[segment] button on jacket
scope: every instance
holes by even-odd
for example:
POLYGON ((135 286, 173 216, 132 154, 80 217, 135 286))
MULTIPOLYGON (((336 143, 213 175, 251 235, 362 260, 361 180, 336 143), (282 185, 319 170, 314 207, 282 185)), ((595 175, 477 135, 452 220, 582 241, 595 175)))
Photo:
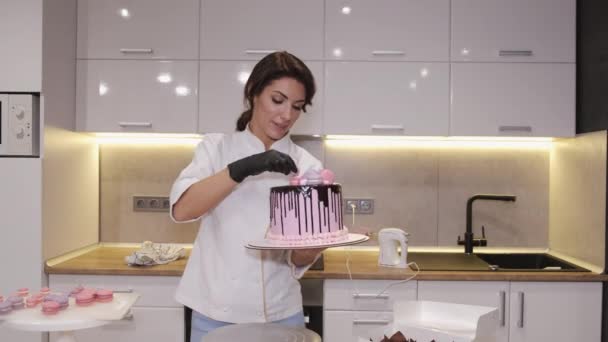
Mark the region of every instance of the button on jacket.
MULTIPOLYGON (((291 264, 291 251, 261 251, 244 248, 249 242, 263 239, 269 224, 269 195, 271 187, 287 185, 289 180, 288 176, 273 172, 265 172, 259 175, 247 177, 220 203, 201 217, 201 225, 188 262, 176 293, 176 300, 210 318, 221 321, 236 323, 276 321, 294 315, 303 308, 299 282, 297 281, 310 266, 296 267, 291 264)), ((173 185, 170 196, 171 208, 191 185, 226 168, 229 163, 266 150, 263 143, 248 130, 229 134, 206 134, 197 147, 192 162, 182 171, 173 185)), ((272 145, 272 149, 288 154, 295 162, 300 174, 312 169, 322 169, 321 162, 291 141, 290 137, 286 136, 272 145)))

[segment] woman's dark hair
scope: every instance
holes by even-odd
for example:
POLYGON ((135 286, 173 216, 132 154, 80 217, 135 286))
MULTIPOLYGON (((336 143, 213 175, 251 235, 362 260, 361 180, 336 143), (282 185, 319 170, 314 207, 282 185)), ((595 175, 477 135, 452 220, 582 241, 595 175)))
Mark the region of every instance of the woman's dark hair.
POLYGON ((272 53, 266 56, 257 63, 253 69, 244 88, 244 100, 247 110, 242 113, 237 121, 236 127, 237 131, 244 131, 251 119, 253 114, 253 101, 254 97, 262 93, 265 87, 274 81, 284 77, 292 78, 300 82, 305 87, 305 102, 302 110, 306 113, 306 106, 312 104, 312 99, 315 93, 316 89, 313 75, 307 66, 297 57, 285 51, 281 51, 272 53))

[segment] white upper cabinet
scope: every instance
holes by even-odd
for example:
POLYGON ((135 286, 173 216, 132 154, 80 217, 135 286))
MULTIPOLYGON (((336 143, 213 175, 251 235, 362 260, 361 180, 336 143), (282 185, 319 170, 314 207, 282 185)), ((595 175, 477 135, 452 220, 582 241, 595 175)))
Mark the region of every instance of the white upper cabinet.
POLYGON ((326 62, 325 95, 325 134, 334 134, 437 136, 444 136, 448 135, 449 109, 449 63, 427 63, 399 62, 393 63, 371 62, 326 62))
POLYGON ((326 59, 341 60, 417 61, 449 61, 449 0, 379 0, 375 1, 361 0, 326 0, 325 55, 326 59))
POLYGON ((576 21, 576 0, 452 0, 451 20, 452 32, 451 58, 455 61, 495 61, 518 62, 524 61, 561 62, 575 62, 576 21))
POLYGON ((199 5, 199 0, 82 0, 78 0, 77 57, 83 59, 104 59, 108 58, 123 59, 198 59, 199 5))
POLYGON ((77 60, 77 129, 83 131, 106 132, 195 133, 197 125, 197 79, 198 61, 183 61, 121 60, 77 60))
POLYGON ((200 51, 201 59, 257 60, 270 52, 278 50, 285 50, 304 60, 320 60, 323 55, 323 0, 255 0, 201 0, 201 17, 200 34, 201 38, 200 51))
POLYGON ((569 137, 575 135, 575 65, 571 63, 453 63, 452 68, 452 102, 450 124, 450 136, 506 136, 569 137))
POLYGON ((42 87, 43 37, 43 0, 14 0, 10 1, 2 0, 0 4, 0 92, 40 92, 42 87))
MULTIPOLYGON (((199 133, 227 133, 235 131, 236 121, 245 108, 244 103, 244 86, 256 62, 252 61, 200 61, 199 123, 199 133)), ((292 129, 291 134, 313 135, 312 134, 323 134, 323 62, 305 62, 314 76, 317 89, 313 101, 313 105, 307 107, 307 112, 302 112, 299 118, 292 129)))

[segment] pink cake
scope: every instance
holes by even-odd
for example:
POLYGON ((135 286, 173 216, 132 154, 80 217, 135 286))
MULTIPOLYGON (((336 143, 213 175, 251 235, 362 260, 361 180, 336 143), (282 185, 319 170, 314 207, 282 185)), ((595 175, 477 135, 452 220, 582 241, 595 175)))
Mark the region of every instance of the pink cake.
POLYGON ((342 242, 348 239, 348 229, 343 225, 342 196, 341 186, 337 184, 309 184, 306 180, 304 185, 290 185, 271 188, 270 197, 270 226, 265 239, 284 245, 321 245, 342 242))

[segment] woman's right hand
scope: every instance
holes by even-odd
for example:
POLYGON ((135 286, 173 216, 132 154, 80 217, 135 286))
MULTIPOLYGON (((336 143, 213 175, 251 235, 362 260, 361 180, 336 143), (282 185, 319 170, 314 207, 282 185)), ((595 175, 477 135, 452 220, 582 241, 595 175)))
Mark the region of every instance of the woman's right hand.
POLYGON ((228 165, 229 175, 235 182, 239 183, 243 181, 246 177, 260 174, 265 171, 274 172, 279 172, 287 175, 292 172, 296 173, 298 172, 296 164, 290 156, 284 153, 274 150, 269 150, 261 153, 252 155, 236 161, 228 165))

